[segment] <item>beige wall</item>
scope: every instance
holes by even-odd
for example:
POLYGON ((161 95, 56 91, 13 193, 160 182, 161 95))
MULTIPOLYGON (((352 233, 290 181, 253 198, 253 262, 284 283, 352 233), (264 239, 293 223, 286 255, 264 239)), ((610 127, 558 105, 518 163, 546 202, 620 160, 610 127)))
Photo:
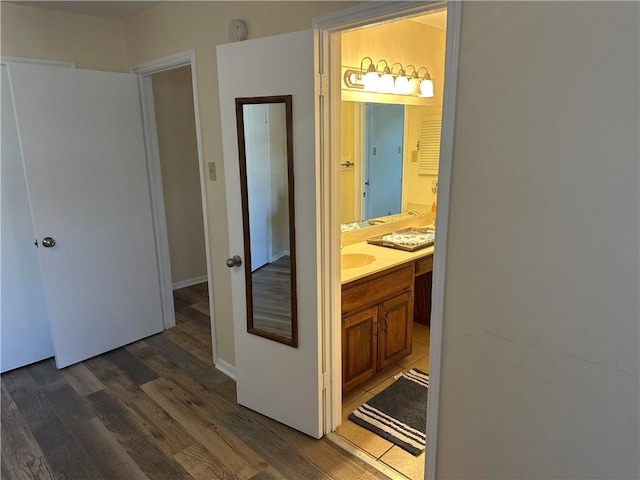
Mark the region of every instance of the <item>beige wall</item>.
POLYGON ((174 284, 200 278, 207 275, 202 207, 196 135, 191 70, 189 66, 154 74, 152 79, 165 208, 170 255, 172 281, 174 284))
POLYGON ((636 2, 465 2, 463 7, 444 314, 438 448, 438 478, 534 478, 601 479, 639 478, 639 343, 640 339, 639 144, 639 6, 636 2))
POLYGON ((125 43, 124 28, 122 21, 60 12, 12 4, 4 1, 0 3, 1 23, 1 55, 76 62, 78 68, 120 72, 128 71, 125 43))
MULTIPOLYGON (((442 105, 442 98, 444 74, 445 31, 409 20, 402 20, 367 28, 343 32, 342 37, 342 66, 359 69, 361 61, 365 56, 370 56, 375 63, 384 58, 389 63, 390 68, 394 62, 400 62, 405 68, 412 63, 418 69, 423 66, 428 68, 434 83, 434 91, 435 95, 433 99, 423 99, 428 105, 442 105)), ((365 61, 364 68, 368 67, 369 62, 365 61)), ((385 64, 381 63, 379 71, 385 64)), ((419 74, 424 75, 423 69, 419 74)), ((394 72, 400 67, 396 66, 394 72)))
POLYGON ((233 252, 229 248, 222 153, 216 58, 216 45, 228 43, 227 35, 229 22, 235 18, 243 19, 247 24, 250 38, 254 38, 307 29, 311 28, 312 18, 322 14, 351 6, 359 2, 165 2, 126 20, 125 27, 128 60, 131 66, 183 51, 195 49, 196 57, 195 74, 198 86, 199 106, 204 162, 215 162, 218 181, 207 181, 207 197, 212 268, 217 351, 220 358, 231 364, 235 363, 232 314, 230 274, 224 262, 233 252))

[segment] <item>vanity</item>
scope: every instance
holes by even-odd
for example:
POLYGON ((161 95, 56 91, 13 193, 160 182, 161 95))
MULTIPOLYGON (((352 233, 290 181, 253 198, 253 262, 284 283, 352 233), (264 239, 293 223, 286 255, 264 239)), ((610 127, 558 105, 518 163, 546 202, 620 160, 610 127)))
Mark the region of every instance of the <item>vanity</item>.
POLYGON ((413 322, 428 323, 430 310, 431 282, 431 272, 433 268, 433 246, 410 252, 373 245, 362 241, 343 246, 341 253, 343 259, 341 272, 342 294, 342 393, 349 391, 372 377, 378 372, 411 353, 413 322))

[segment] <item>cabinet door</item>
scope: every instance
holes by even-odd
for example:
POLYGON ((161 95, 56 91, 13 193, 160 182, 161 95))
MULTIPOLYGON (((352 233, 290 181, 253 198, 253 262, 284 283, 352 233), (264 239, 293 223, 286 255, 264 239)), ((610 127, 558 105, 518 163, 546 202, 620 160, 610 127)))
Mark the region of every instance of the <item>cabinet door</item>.
POLYGON ((378 369, 381 370, 398 360, 411 353, 411 341, 413 321, 413 313, 411 292, 406 292, 384 302, 380 306, 378 356, 378 369))
POLYGON ((376 372, 377 348, 378 337, 377 333, 378 319, 378 306, 344 317, 342 321, 342 354, 343 392, 347 391, 364 381, 374 376, 376 372))

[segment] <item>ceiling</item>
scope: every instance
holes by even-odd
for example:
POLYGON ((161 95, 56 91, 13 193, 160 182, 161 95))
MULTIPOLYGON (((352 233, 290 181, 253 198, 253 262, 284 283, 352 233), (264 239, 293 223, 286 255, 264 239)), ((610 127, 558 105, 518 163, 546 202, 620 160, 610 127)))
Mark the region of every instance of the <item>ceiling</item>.
POLYGON ((27 0, 25 1, 11 1, 10 3, 40 8, 62 11, 68 13, 73 13, 86 15, 119 19, 127 18, 143 11, 161 2, 158 1, 56 1, 35 1, 27 0))
POLYGON ((442 10, 437 12, 427 14, 423 16, 416 17, 410 18, 410 20, 429 26, 442 30, 446 30, 446 10, 442 10))

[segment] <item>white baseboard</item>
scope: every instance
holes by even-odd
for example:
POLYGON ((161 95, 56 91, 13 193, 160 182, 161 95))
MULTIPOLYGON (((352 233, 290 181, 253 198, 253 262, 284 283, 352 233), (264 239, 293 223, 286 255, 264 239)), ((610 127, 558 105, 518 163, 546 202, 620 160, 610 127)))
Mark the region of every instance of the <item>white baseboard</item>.
POLYGON ((217 369, 235 381, 236 379, 236 367, 230 364, 219 358, 214 362, 216 370, 217 369))
POLYGON ((285 256, 289 256, 290 255, 290 251, 288 250, 286 250, 273 255, 272 254, 271 263, 272 263, 276 261, 285 256))
POLYGON ((173 283, 172 286, 173 290, 179 289, 206 282, 208 281, 208 279, 207 275, 203 275, 205 276, 198 277, 177 282, 173 283))

